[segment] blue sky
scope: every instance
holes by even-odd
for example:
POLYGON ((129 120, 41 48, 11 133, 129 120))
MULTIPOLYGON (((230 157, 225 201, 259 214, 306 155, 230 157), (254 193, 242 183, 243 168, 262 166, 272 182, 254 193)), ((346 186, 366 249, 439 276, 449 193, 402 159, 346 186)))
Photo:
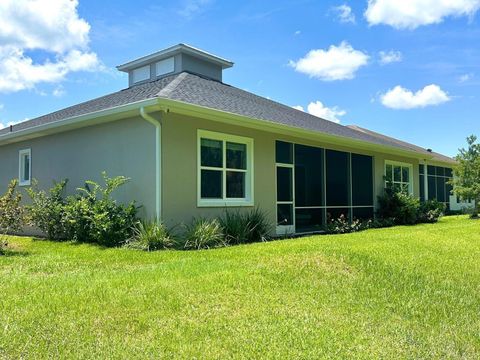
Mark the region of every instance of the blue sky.
POLYGON ((0 28, 0 122, 4 125, 40 115, 126 87, 127 77, 115 69, 116 65, 180 42, 187 43, 234 61, 235 65, 224 73, 224 82, 292 106, 296 106, 347 125, 355 124, 453 156, 465 142, 465 137, 473 133, 480 135, 480 28, 477 11, 480 7, 480 0, 459 0, 455 2, 443 0, 410 0, 409 8, 394 0, 318 1, 245 1, 241 2, 206 0, 162 1, 89 1, 51 0, 15 1, 4 0, 0 5, 0 22, 7 25, 0 28))

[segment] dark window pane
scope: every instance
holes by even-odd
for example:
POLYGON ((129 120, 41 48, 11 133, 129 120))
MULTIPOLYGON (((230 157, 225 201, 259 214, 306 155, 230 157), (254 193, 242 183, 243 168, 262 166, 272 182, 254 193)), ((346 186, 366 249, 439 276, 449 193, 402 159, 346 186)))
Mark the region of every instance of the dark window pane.
POLYGON ((278 163, 293 164, 293 144, 291 143, 280 141, 276 141, 276 162, 278 163))
POLYGON ((339 218, 342 216, 348 221, 349 217, 349 209, 347 208, 327 208, 327 222, 338 219, 339 218))
POLYGON ((296 232, 308 232, 319 231, 323 229, 323 214, 324 210, 316 208, 314 209, 295 209, 295 224, 296 232))
POLYGON ((373 205, 373 160, 371 156, 360 155, 358 154, 352 154, 352 196, 353 206, 373 205))
POLYGON ((453 177, 453 172, 451 168, 445 168, 445 176, 450 178, 453 177))
POLYGON ((289 204, 278 204, 277 207, 277 224, 280 225, 293 225, 293 205, 289 204))
POLYGON ((392 165, 386 165, 386 171, 385 178, 387 182, 391 182, 393 179, 393 169, 392 165))
POLYGON ((349 153, 331 150, 326 150, 326 189, 327 205, 336 206, 344 206, 348 205, 349 195, 349 153))
POLYGON ((306 206, 323 206, 323 149, 300 145, 295 145, 295 201, 297 207, 306 206))
POLYGON ((293 201, 293 177, 291 168, 281 167, 277 167, 277 201, 293 201))
POLYGON ((409 182, 410 180, 410 169, 407 167, 402 167, 402 182, 409 182))
POLYGON ((428 165, 427 167, 427 171, 428 175, 436 175, 436 167, 434 166, 428 165))
POLYGON ((441 177, 437 177, 436 181, 437 185, 437 200, 441 202, 445 202, 446 201, 445 194, 445 178, 441 177))
POLYGON ((400 182, 402 181, 401 168, 402 170, 401 166, 394 166, 393 169, 393 173, 394 181, 396 182, 400 182))
POLYGON ((360 208, 353 208, 353 217, 354 221, 356 219, 364 221, 365 220, 373 219, 374 215, 374 208, 372 207, 362 207, 360 208))
POLYGON ((439 176, 445 176, 445 168, 441 167, 436 167, 436 175, 439 176))
POLYGON ((428 176, 428 199, 431 200, 435 199, 437 198, 436 191, 436 177, 432 176, 428 176))
POLYGON ((29 181, 30 173, 30 157, 27 155, 25 155, 24 158, 24 173, 23 180, 25 181, 29 181))
POLYGON ((211 167, 223 167, 223 142, 218 140, 206 139, 201 138, 201 165, 211 167))
POLYGON ((245 198, 245 172, 226 171, 226 189, 227 195, 226 193, 227 198, 245 198))
POLYGON ((453 189, 452 185, 447 183, 445 187, 446 191, 445 196, 447 202, 451 201, 450 200, 450 196, 452 195, 452 191, 453 189))
POLYGON ((222 171, 210 170, 201 170, 201 198, 222 198, 222 171))
POLYGON ((227 142, 226 147, 227 152, 226 155, 226 163, 227 168, 232 169, 241 169, 246 170, 247 158, 247 146, 244 144, 235 143, 227 142))
POLYGON ((425 188, 424 175, 421 174, 419 177, 419 181, 420 195, 420 199, 421 201, 425 201, 425 188))
POLYGON ((425 172, 425 166, 422 164, 420 164, 419 167, 419 172, 420 174, 424 174, 425 172))

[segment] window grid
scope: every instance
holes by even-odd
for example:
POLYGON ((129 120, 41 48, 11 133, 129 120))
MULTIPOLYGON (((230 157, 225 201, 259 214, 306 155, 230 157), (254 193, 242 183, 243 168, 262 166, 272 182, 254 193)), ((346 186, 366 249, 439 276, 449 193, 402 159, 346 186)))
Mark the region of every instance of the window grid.
POLYGON ((197 177, 198 183, 197 187, 198 195, 198 206, 253 206, 253 140, 249 138, 245 138, 237 136, 207 131, 198 130, 198 173, 197 177), (206 198, 202 197, 202 189, 201 176, 203 170, 217 171, 221 172, 222 180, 221 198, 206 198), (222 166, 208 166, 202 165, 202 139, 220 141, 222 144, 222 166), (245 169, 228 167, 227 164, 227 144, 238 144, 245 145, 246 157, 245 169), (227 197, 227 174, 229 172, 245 174, 244 185, 244 197, 227 197))
POLYGON ((385 187, 388 187, 390 183, 394 189, 400 189, 405 192, 409 194, 413 194, 413 184, 412 180, 413 178, 412 174, 413 170, 413 166, 411 164, 389 161, 385 161, 385 187), (396 175, 396 169, 398 169, 400 176, 400 180, 396 175))

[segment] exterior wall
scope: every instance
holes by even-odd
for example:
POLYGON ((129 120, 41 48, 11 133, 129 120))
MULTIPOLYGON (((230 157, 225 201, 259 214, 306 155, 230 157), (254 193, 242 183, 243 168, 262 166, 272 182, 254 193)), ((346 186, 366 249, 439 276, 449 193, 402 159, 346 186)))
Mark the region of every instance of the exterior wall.
POLYGON ((276 223, 275 148, 275 140, 281 140, 296 143, 361 154, 374 156, 374 177, 375 197, 383 192, 384 161, 389 160, 407 163, 413 165, 413 190, 415 196, 419 197, 418 170, 419 161, 415 159, 365 151, 347 147, 302 139, 297 137, 280 135, 191 117, 177 115, 169 113, 162 120, 162 175, 163 197, 162 204, 164 220, 170 225, 190 221, 192 217, 205 217, 221 215, 225 208, 213 207, 209 208, 197 207, 197 130, 200 129, 253 138, 254 142, 254 201, 255 205, 266 211, 272 223, 276 223))
POLYGON ((221 66, 216 65, 200 59, 195 58, 186 54, 182 54, 181 65, 181 71, 185 71, 184 70, 203 75, 222 82, 222 70, 221 66))
POLYGON ((8 145, 0 146, 0 193, 4 192, 9 181, 13 178, 18 178, 19 166, 19 150, 30 148, 32 156, 32 178, 38 180, 40 188, 49 188, 54 180, 58 181, 68 177, 67 193, 73 193, 77 187, 83 186, 85 180, 102 181, 101 172, 106 171, 108 176, 124 175, 133 179, 114 194, 118 201, 127 202, 134 199, 141 205, 140 214, 144 216, 153 217, 155 210, 155 199, 153 195, 155 191, 155 134, 154 127, 139 117, 131 119, 112 122, 47 136, 8 145))

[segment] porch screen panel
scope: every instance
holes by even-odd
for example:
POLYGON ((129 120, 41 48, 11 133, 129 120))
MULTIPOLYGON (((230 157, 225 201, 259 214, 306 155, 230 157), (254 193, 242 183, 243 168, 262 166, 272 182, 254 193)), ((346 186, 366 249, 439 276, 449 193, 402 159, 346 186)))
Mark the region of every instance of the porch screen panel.
POLYGON ((296 207, 302 207, 323 206, 323 149, 301 145, 295 145, 295 197, 296 207))
POLYGON ((352 154, 351 162, 352 166, 352 206, 373 206, 373 160, 371 156, 368 156, 356 154, 352 154))
POLYGON ((321 148, 296 144, 295 147, 294 165, 295 163, 295 223, 297 232, 305 232, 318 231, 322 230, 324 221, 324 210, 322 207, 324 204, 324 179, 324 150, 321 148))
POLYGON ((332 150, 326 150, 326 194, 327 206, 342 206, 349 207, 349 153, 332 150))

